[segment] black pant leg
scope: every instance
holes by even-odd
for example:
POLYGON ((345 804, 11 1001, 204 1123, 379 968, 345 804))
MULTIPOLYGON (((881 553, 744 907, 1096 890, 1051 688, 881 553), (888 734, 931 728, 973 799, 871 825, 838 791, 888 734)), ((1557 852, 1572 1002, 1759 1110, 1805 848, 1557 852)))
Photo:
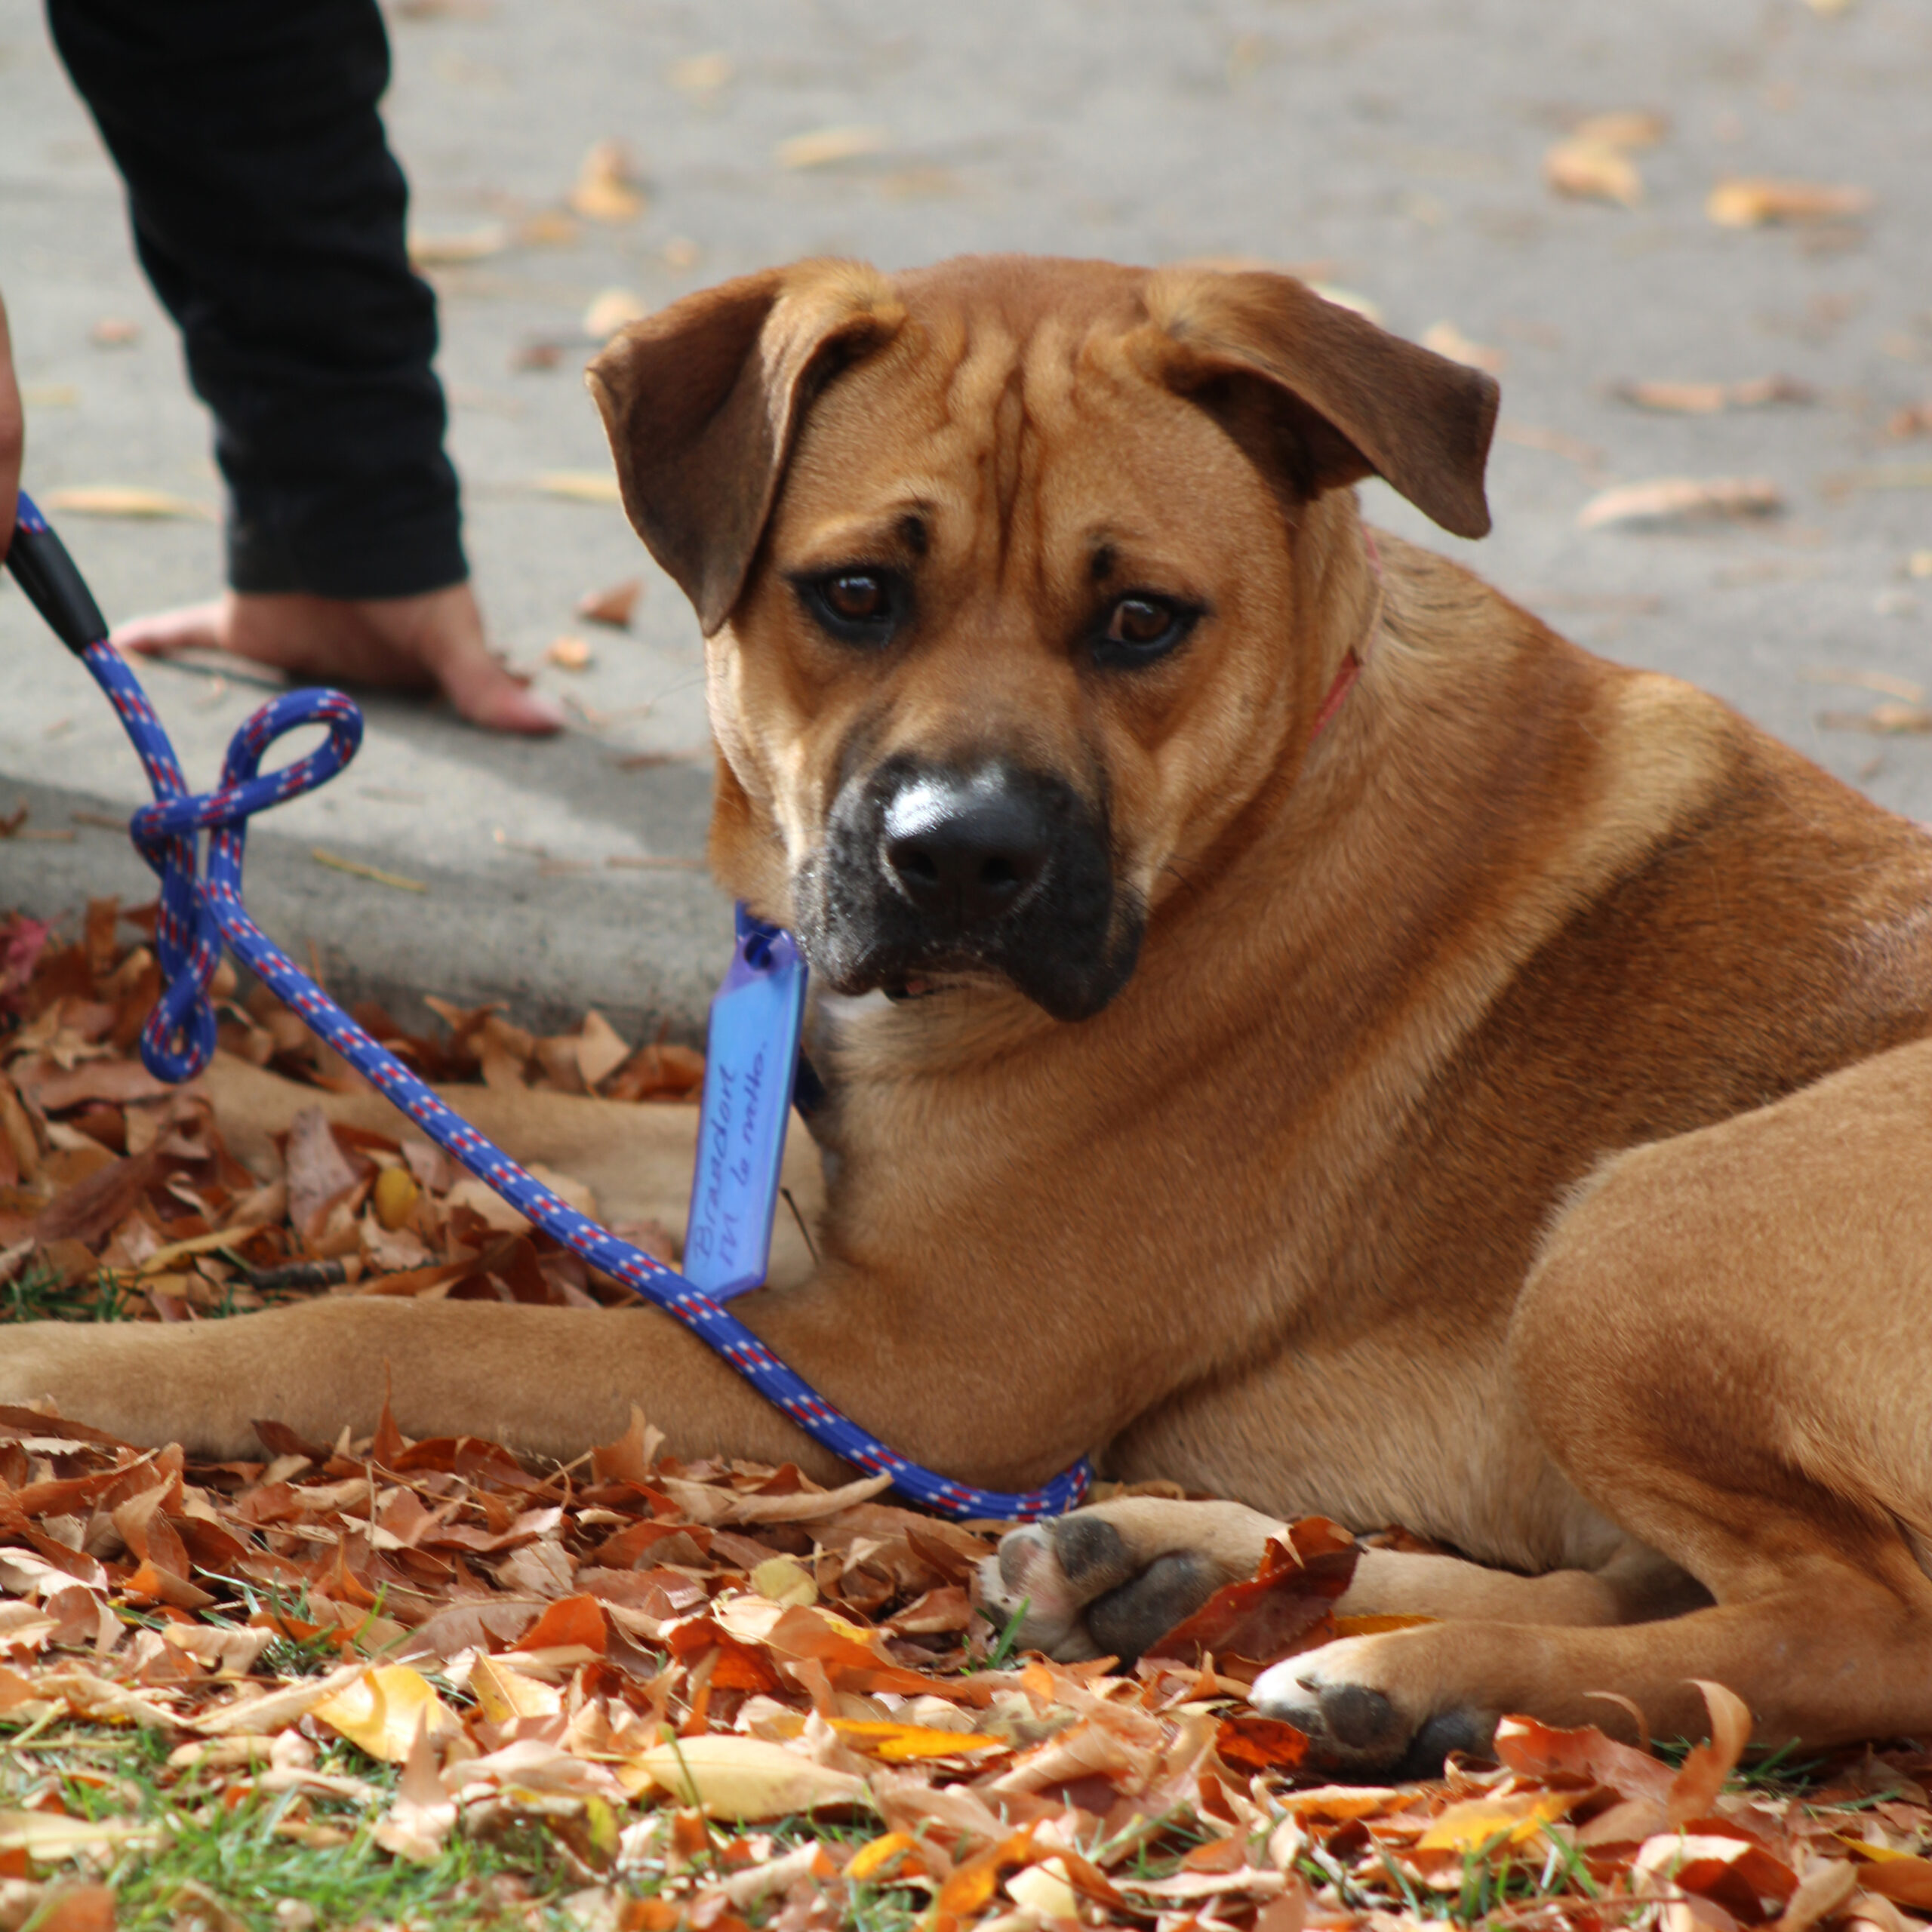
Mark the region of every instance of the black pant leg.
POLYGON ((432 368, 438 331, 433 294, 411 268, 404 244, 407 184, 386 144, 377 106, 389 78, 389 47, 376 0, 47 0, 54 42, 127 182, 137 251, 158 294, 182 329, 191 382, 214 414, 216 454, 229 488, 229 571, 235 589, 355 598, 414 594, 465 577, 456 476, 444 451, 445 399, 432 368))

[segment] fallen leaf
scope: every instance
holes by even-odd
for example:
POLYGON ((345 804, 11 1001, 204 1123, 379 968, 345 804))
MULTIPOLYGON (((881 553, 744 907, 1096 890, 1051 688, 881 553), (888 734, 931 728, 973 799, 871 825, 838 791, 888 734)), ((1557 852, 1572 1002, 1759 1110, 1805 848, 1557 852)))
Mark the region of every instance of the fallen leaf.
POLYGON ((365 1669, 352 1681, 309 1706, 309 1714, 374 1757, 388 1763, 406 1764, 420 1726, 435 1739, 456 1735, 460 1729, 456 1717, 420 1672, 406 1665, 386 1665, 365 1669))
POLYGON ((41 1905, 30 1915, 29 1921, 35 1932, 114 1932, 116 1921, 115 1890, 107 1884, 50 1885, 41 1905))
POLYGON ((1451 1804, 1437 1814, 1415 1843, 1418 1851, 1444 1850, 1462 1854, 1479 1850, 1497 1843, 1519 1845, 1536 1837, 1545 1825, 1564 1816, 1583 1793, 1518 1792, 1506 1795, 1491 1795, 1451 1804))
POLYGON ((1494 1748, 1500 1762, 1522 1777, 1543 1779, 1558 1776, 1584 1778, 1609 1788, 1626 1798, 1649 1800, 1658 1806, 1659 1822, 1675 1776, 1669 1767, 1649 1754, 1612 1740, 1596 1727, 1558 1728, 1524 1716, 1509 1715, 1499 1721, 1494 1748))
POLYGON ((1645 1890, 1659 1883, 1710 1900, 1742 1922, 1756 1923, 1771 1916, 1797 1890, 1796 1875, 1786 1863, 1749 1840, 1722 1835, 1671 1832, 1655 1836, 1644 1844, 1631 1863, 1632 1878, 1644 1881, 1645 1890))
POLYGON ((1422 346, 1451 359, 1494 374, 1500 374, 1508 360, 1503 351, 1478 343, 1465 335, 1452 321, 1444 320, 1432 325, 1420 338, 1422 346))
POLYGON ((460 265, 491 257, 503 251, 509 245, 509 232, 501 224, 492 224, 467 231, 435 235, 412 232, 406 245, 410 260, 419 267, 460 265))
POLYGON ((1346 1588, 1361 1552, 1352 1536, 1324 1518, 1307 1518, 1291 1526, 1287 1545, 1272 1539, 1255 1577, 1218 1589, 1201 1607, 1150 1646, 1149 1654, 1194 1662, 1208 1652, 1269 1661, 1287 1654, 1329 1617, 1334 1601, 1346 1588))
POLYGON ((1869 211, 1875 199, 1869 190, 1854 186, 1830 186, 1760 177, 1734 177, 1722 180, 1713 189, 1705 205, 1708 219, 1718 226, 1740 228, 1774 224, 1813 223, 1856 217, 1869 211))
POLYGON ((1546 183, 1556 192, 1573 198, 1598 199, 1627 207, 1635 206, 1643 198, 1643 180, 1635 165, 1620 148, 1601 141, 1572 137, 1554 144, 1543 156, 1543 171, 1546 183))
POLYGON ((820 1764, 781 1745, 749 1737, 715 1734, 656 1746, 627 1760, 627 1767, 643 1774, 672 1796, 717 1818, 757 1822, 830 1807, 863 1803, 866 1789, 863 1779, 820 1764))
POLYGON ((343 1155, 321 1107, 315 1105, 301 1110, 291 1124, 285 1158, 290 1218, 305 1241, 313 1238, 328 1208, 358 1185, 360 1177, 343 1155))
POLYGON ((1060 1919, 1078 1921, 1078 1897, 1069 1879, 1064 1860, 1051 1857, 1038 1864, 1023 1869, 1007 1878, 1004 1887, 1015 1903, 1048 1920, 1060 1919))
POLYGON ((1654 110, 1616 110, 1590 115, 1577 123, 1571 131, 1574 138, 1624 150, 1649 149, 1660 143, 1669 131, 1669 117, 1654 110))
POLYGON ((830 165, 882 152, 892 144, 891 131, 881 126, 844 125, 823 128, 780 141, 773 152, 778 165, 789 170, 801 170, 830 165))
POLYGON ((584 312, 581 326, 585 334, 598 343, 607 341, 628 325, 641 319, 649 314, 649 305, 635 292, 620 287, 604 291, 592 299, 584 312))
POLYGON ((1783 494, 1774 481, 1762 478, 1668 478, 1615 487, 1598 494, 1585 505, 1575 521, 1579 529, 1670 525, 1768 516, 1781 513, 1785 506, 1783 494))
POLYGON ((644 211, 647 201, 638 185, 636 165, 628 148, 620 140, 605 140, 595 143, 586 154, 568 199, 571 209, 587 218, 610 225, 635 221, 644 211))
POLYGON ((1851 668, 1807 667, 1799 674, 1806 681, 1826 685, 1850 686, 1872 691, 1910 705, 1923 704, 1927 697, 1927 688, 1918 681, 1885 672, 1851 668))
POLYGON ((672 64, 666 75, 671 85, 681 92, 702 98, 713 95, 731 81, 736 71, 729 56, 721 51, 682 58, 672 64))
POLYGON ((534 479, 534 487, 541 494, 580 502, 616 504, 621 503, 621 494, 614 472, 595 472, 552 471, 541 472, 534 479))
POLYGON ((634 577, 602 589, 586 593, 577 603, 575 614, 587 620, 619 629, 629 627, 643 589, 643 580, 634 577))
POLYGON ((586 1087, 593 1091, 630 1057, 631 1048, 601 1014, 593 1008, 587 1011, 574 1044, 577 1067, 586 1087))
POLYGON ((1932 732, 1932 709, 1894 702, 1883 702, 1863 712, 1835 711, 1820 713, 1817 721, 1823 728, 1860 731, 1876 735, 1915 735, 1932 732))
POLYGON ((1013 1747, 1004 1737, 955 1731, 884 1721, 851 1720, 835 1718, 829 1721, 834 1732, 867 1753, 894 1764, 1010 1751, 1013 1747))
POLYGON ((1667 1821, 1675 1828, 1705 1817, 1740 1758, 1751 1735, 1752 1715, 1744 1701, 1723 1685, 1710 1681, 1693 1679, 1706 1700, 1712 1728, 1710 1740, 1691 1750, 1675 1779, 1666 1800, 1667 1821))
POLYGON ((1807 404, 1815 400, 1816 392, 1809 386, 1780 375, 1735 383, 1638 380, 1614 384, 1610 392, 1618 400, 1649 410, 1667 413, 1706 414, 1734 409, 1747 409, 1783 403, 1807 404))
POLYGON ((170 1835, 164 1826, 112 1820, 68 1817, 44 1810, 0 1810, 0 1851, 22 1850, 36 1860, 51 1863, 86 1854, 112 1854, 122 1850, 152 1850, 166 1844, 170 1835))
POLYGON ((42 500, 48 509, 78 515, 137 520, 187 519, 214 521, 217 513, 209 506, 163 491, 134 486, 100 485, 57 488, 47 493, 42 500))

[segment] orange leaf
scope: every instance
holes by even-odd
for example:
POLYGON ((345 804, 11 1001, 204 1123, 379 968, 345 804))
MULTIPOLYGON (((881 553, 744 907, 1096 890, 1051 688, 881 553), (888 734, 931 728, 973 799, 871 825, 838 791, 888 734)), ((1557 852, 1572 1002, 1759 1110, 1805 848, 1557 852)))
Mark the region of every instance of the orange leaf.
POLYGON ((1703 1694, 1709 1712, 1712 1727, 1711 1741, 1692 1750, 1674 1780, 1666 1802, 1667 1820, 1674 1829, 1706 1815, 1742 1755, 1752 1731, 1751 1713, 1743 1701, 1721 1684, 1705 1680, 1693 1680, 1703 1694))
POLYGON ((525 1652, 554 1647, 575 1647, 589 1649, 601 1657, 608 1649, 608 1627, 604 1610, 595 1598, 586 1594, 579 1594, 554 1601, 520 1639, 517 1647, 525 1652))
POLYGON ((1324 1518, 1305 1518, 1291 1527, 1287 1546, 1271 1540, 1255 1578, 1224 1586, 1195 1613, 1149 1647, 1149 1654, 1196 1663, 1208 1651, 1270 1660, 1287 1654, 1328 1617, 1334 1601, 1346 1589, 1360 1552, 1349 1534, 1324 1518))
POLYGON ((1008 1740, 998 1737, 880 1721, 854 1720, 834 1718, 829 1721, 835 1732, 887 1762, 905 1762, 1011 1749, 1008 1740))
POLYGON ((1291 1724, 1254 1715, 1241 1715, 1222 1720, 1216 1738, 1216 1752, 1226 1764, 1250 1773, 1298 1768, 1306 1756, 1309 1741, 1306 1734, 1291 1724))

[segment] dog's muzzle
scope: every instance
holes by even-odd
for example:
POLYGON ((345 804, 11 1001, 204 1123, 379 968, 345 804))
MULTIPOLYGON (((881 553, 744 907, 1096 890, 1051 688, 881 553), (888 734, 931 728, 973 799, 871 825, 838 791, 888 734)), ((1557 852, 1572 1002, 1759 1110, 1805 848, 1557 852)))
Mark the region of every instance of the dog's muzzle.
POLYGON ((994 977, 1007 981, 1057 1019, 1084 1019, 1103 1008, 1132 973, 1144 918, 1134 895, 1116 891, 1105 818, 1060 777, 992 760, 968 768, 939 767, 901 756, 847 783, 833 804, 824 846, 802 867, 797 890, 799 935, 814 971, 835 990, 851 994, 881 988, 894 994, 947 977, 994 977))

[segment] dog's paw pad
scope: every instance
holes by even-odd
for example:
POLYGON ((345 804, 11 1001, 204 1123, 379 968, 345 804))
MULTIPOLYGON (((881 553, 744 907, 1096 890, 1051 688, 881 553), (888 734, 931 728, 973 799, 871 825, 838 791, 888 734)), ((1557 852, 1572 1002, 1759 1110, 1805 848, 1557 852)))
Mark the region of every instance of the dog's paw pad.
POLYGON ((1212 1564, 1194 1551, 1168 1549, 1150 1557, 1137 1550, 1115 1524, 1096 1512, 1084 1512, 1010 1532, 1001 1541, 998 1555, 981 1566, 978 1586, 982 1605, 1003 1621, 1024 1610, 1016 1635, 1020 1647, 1041 1649, 1066 1662, 1109 1654, 1129 1663, 1201 1604, 1223 1578, 1212 1564))
POLYGON ((1449 1751, 1484 1755, 1493 1743, 1494 1719, 1470 1709, 1454 1709, 1419 1718, 1406 1712, 1398 1699, 1366 1680, 1377 1675, 1370 1647, 1382 1639, 1346 1639, 1272 1666, 1257 1680, 1251 1695, 1257 1710, 1293 1725, 1308 1735, 1315 1762, 1347 1775, 1411 1780, 1438 1777, 1449 1751))

